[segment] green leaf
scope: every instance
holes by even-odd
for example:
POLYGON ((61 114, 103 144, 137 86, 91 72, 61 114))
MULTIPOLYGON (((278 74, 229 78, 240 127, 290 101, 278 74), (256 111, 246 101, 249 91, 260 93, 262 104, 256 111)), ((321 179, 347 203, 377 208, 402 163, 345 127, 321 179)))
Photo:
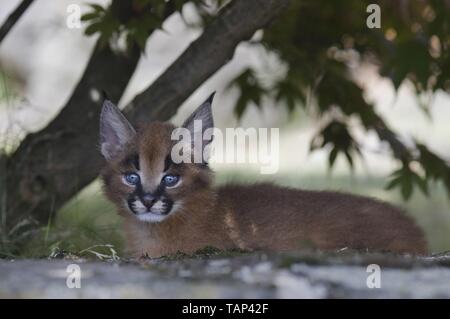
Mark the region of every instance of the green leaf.
POLYGON ((344 150, 344 153, 351 168, 352 170, 353 168, 353 159, 349 151, 350 150, 344 150))
POLYGON ((92 35, 97 32, 101 31, 102 25, 102 23, 100 22, 96 22, 91 24, 85 29, 85 34, 89 36, 92 35))
POLYGON ((407 200, 410 198, 413 192, 414 186, 417 186, 425 195, 429 195, 428 188, 428 182, 426 178, 421 176, 416 172, 411 169, 409 163, 403 163, 403 166, 399 169, 395 171, 390 175, 391 179, 384 189, 389 190, 399 186, 403 199, 407 200))
POLYGON ((105 8, 104 8, 100 5, 93 3, 88 3, 87 5, 91 7, 95 12, 104 12, 105 10, 105 8))
POLYGON ((358 144, 354 138, 351 135, 345 123, 336 120, 332 120, 315 136, 313 138, 310 147, 311 151, 315 150, 321 147, 325 147, 327 145, 332 145, 332 149, 329 156, 329 163, 331 168, 334 164, 338 153, 342 152, 345 156, 351 168, 353 168, 353 159, 352 154, 356 154, 361 156, 358 144))
POLYGON ((431 74, 430 64, 431 60, 428 47, 428 43, 417 38, 410 38, 404 41, 400 41, 396 44, 396 48, 390 60, 388 60, 386 68, 390 69, 390 76, 395 88, 398 89, 405 78, 409 75, 413 76, 413 81, 421 84, 423 88, 427 87, 428 78, 431 74))
POLYGON ((231 81, 227 88, 229 89, 235 87, 239 89, 240 93, 234 109, 234 112, 237 118, 241 118, 247 107, 250 103, 254 103, 259 109, 260 105, 261 97, 265 95, 266 91, 259 82, 253 70, 247 67, 240 75, 238 75, 235 79, 231 81))
POLYGON ((402 176, 400 181, 401 191, 402 195, 405 200, 408 200, 412 194, 413 186, 412 182, 411 177, 410 175, 406 175, 402 176))
POLYGON ((81 16, 81 21, 86 21, 95 19, 99 17, 99 14, 95 12, 90 12, 92 13, 87 13, 81 16))
POLYGON ((306 98, 302 90, 302 88, 299 82, 296 82, 296 79, 292 78, 287 74, 287 77, 281 80, 276 83, 273 89, 275 93, 275 100, 278 102, 284 102, 286 105, 290 114, 295 109, 296 105, 301 104, 299 103, 306 104, 306 98))
POLYGON ((423 194, 427 196, 429 195, 428 186, 428 182, 426 178, 423 178, 418 175, 414 173, 413 176, 414 180, 416 184, 422 192, 423 194))
POLYGON ((329 158, 329 164, 330 168, 332 168, 334 164, 338 154, 339 150, 337 148, 333 148, 330 153, 329 158))
POLYGON ((392 180, 385 186, 385 190, 390 190, 396 187, 400 184, 401 178, 397 177, 397 178, 390 179, 392 180))

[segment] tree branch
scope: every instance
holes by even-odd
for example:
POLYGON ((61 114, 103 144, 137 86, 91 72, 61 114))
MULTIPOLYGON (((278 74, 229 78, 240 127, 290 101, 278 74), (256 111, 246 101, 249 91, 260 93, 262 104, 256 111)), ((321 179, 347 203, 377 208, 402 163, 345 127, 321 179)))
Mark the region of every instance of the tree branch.
MULTIPOLYGON (((107 57, 96 56, 95 63, 90 63, 89 72, 93 77, 77 87, 67 106, 49 126, 41 132, 29 136, 9 160, 10 172, 8 176, 8 186, 9 192, 19 193, 9 207, 12 212, 7 215, 16 217, 28 207, 33 206, 32 215, 41 222, 46 222, 51 211, 58 209, 77 192, 96 178, 103 163, 97 146, 98 124, 100 105, 89 98, 89 91, 94 88, 101 89, 104 85, 113 100, 117 101, 128 80, 131 70, 135 67, 136 55, 123 61, 123 57, 111 56, 109 52, 107 57), (51 141, 36 142, 44 135, 55 136, 51 141)), ((182 54, 152 85, 134 99, 126 108, 126 112, 134 122, 139 119, 152 120, 158 119, 163 120, 169 119, 174 114, 181 103, 204 81, 232 58, 236 46, 242 41, 247 40, 259 29, 265 26, 288 5, 289 0, 240 0, 232 2, 221 10, 217 18, 206 27, 202 35, 189 46, 182 54)))
POLYGON ((201 36, 191 44, 171 66, 147 89, 136 97, 125 109, 127 115, 133 122, 141 119, 150 120, 167 120, 174 115, 180 104, 200 85, 220 68, 232 59, 236 46, 242 41, 250 39, 254 32, 270 23, 288 4, 289 0, 248 0, 244 1, 232 1, 221 13, 205 30, 201 36))
POLYGON ((2 41, 13 27, 27 9, 32 3, 35 0, 23 0, 19 5, 8 17, 4 23, 0 28, 0 44, 2 41))
POLYGON ((373 128, 378 136, 380 140, 388 143, 393 153, 394 157, 404 163, 408 163, 412 159, 410 150, 401 142, 396 134, 385 125, 377 125, 373 128))
MULTIPOLYGON (((102 90, 106 91, 112 100, 119 100, 135 70, 141 54, 141 50, 136 44, 129 47, 126 52, 117 52, 103 46, 98 42, 81 78, 68 101, 59 114, 42 130, 36 133, 30 134, 24 139, 13 155, 7 158, 7 195, 6 214, 6 227, 10 228, 24 217, 30 216, 39 222, 46 223, 50 216, 80 189, 78 181, 92 180, 96 171, 90 164, 89 156, 92 152, 92 148, 96 149, 95 136, 98 126, 99 101, 93 98, 96 92, 99 97, 102 90)), ((124 8, 120 13, 122 17, 135 15, 133 8, 124 8)), ((114 10, 123 7, 123 1, 115 0, 110 4, 114 10)), ((175 11, 170 0, 166 6, 171 8, 167 13, 167 17, 175 11)))

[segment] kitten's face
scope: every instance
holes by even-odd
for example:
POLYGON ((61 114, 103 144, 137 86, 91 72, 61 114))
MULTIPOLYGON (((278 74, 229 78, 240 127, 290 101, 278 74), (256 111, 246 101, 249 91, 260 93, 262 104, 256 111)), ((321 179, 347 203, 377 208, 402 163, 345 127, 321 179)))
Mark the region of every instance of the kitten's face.
MULTIPOLYGON (((122 214, 131 214, 141 221, 146 222, 161 222, 170 216, 183 213, 184 204, 194 199, 195 193, 210 186, 211 172, 206 164, 184 163, 177 164, 172 159, 171 154, 172 148, 176 141, 171 140, 171 134, 176 127, 168 123, 154 122, 135 131, 115 106, 111 105, 104 105, 101 120, 101 143, 102 153, 107 160, 107 165, 102 173, 105 193, 110 200, 117 206, 122 214)), ((189 127, 189 120, 198 119, 194 113, 183 126, 189 127)))

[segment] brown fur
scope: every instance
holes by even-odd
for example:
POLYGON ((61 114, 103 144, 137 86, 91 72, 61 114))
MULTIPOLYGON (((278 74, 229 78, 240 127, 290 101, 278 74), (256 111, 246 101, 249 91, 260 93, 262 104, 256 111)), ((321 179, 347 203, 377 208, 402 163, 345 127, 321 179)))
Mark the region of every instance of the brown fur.
MULTIPOLYGON (((124 217, 124 225, 129 249, 136 257, 145 254, 154 257, 182 252, 191 253, 206 246, 211 246, 221 249, 242 248, 240 249, 290 250, 308 248, 327 250, 346 248, 363 249, 418 254, 426 254, 427 246, 422 232, 411 219, 398 209, 388 204, 369 198, 334 192, 322 192, 308 191, 279 187, 271 184, 237 185, 228 185, 216 188, 212 188, 213 174, 207 167, 191 164, 182 164, 169 168, 170 172, 175 172, 181 176, 183 181, 181 186, 167 191, 175 202, 183 201, 181 207, 161 222, 153 223, 139 221, 122 203, 131 189, 121 181, 122 174, 132 168, 126 158, 132 154, 139 154, 140 169, 148 176, 158 176, 162 173, 165 158, 170 152, 171 146, 170 133, 174 127, 170 124, 155 122, 138 130, 135 140, 129 144, 123 156, 108 163, 102 173, 105 192, 109 199, 117 205, 119 213, 124 217)), ((158 179, 143 181, 149 192, 153 190, 158 179)))

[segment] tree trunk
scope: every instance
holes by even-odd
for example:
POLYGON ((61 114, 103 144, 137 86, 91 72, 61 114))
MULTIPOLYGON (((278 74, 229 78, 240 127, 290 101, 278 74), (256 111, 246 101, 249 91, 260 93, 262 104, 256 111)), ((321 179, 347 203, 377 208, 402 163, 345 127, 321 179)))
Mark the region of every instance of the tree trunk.
POLYGON ((101 48, 97 45, 83 76, 66 105, 58 115, 47 127, 40 131, 27 136, 13 155, 7 159, 7 225, 12 226, 25 216, 30 216, 40 222, 47 222, 50 215, 78 190, 78 180, 84 180, 96 172, 96 163, 86 155, 92 153, 88 149, 97 147, 95 140, 90 133, 97 129, 99 102, 91 97, 93 91, 100 92, 104 90, 109 94, 111 99, 118 100, 122 95, 135 69, 140 56, 140 49, 135 47, 126 55, 115 53, 108 48, 101 48))
MULTIPOLYGON (((1 228, 2 236, 25 217, 30 217, 41 223, 46 223, 54 211, 77 191, 72 185, 76 185, 78 177, 84 180, 86 175, 92 174, 83 154, 84 150, 92 145, 86 144, 86 133, 90 130, 95 130, 97 126, 97 116, 99 109, 98 101, 93 98, 95 94, 99 95, 105 90, 112 99, 119 100, 136 68, 142 50, 136 45, 128 48, 127 52, 120 52, 114 51, 98 42, 82 76, 70 98, 59 114, 47 127, 40 131, 27 136, 13 155, 3 160, 6 178, 0 179, 2 192, 0 200, 1 228)), ((111 10, 122 22, 140 14, 127 2, 119 0, 113 0, 111 4, 111 10)), ((166 18, 174 12, 173 0, 167 2, 165 14, 166 18)))
MULTIPOLYGON (((87 69, 91 77, 76 88, 68 104, 54 120, 42 131, 28 136, 17 150, 8 160, 7 188, 8 192, 7 210, 8 224, 30 215, 40 222, 46 223, 53 212, 58 209, 77 192, 95 179, 102 164, 97 142, 99 113, 101 105, 90 98, 90 90, 106 90, 113 101, 117 101, 126 85, 135 67, 139 54, 138 50, 134 51, 127 57, 117 56, 108 50, 102 51, 97 49, 87 69)), ((153 84, 136 97, 124 110, 132 121, 141 120, 165 120, 174 115, 180 104, 203 82, 231 59, 237 45, 242 41, 247 40, 259 29, 264 27, 288 5, 289 0, 240 0, 232 2, 221 10, 217 18, 206 27, 202 35, 189 46, 182 54, 153 84)))

